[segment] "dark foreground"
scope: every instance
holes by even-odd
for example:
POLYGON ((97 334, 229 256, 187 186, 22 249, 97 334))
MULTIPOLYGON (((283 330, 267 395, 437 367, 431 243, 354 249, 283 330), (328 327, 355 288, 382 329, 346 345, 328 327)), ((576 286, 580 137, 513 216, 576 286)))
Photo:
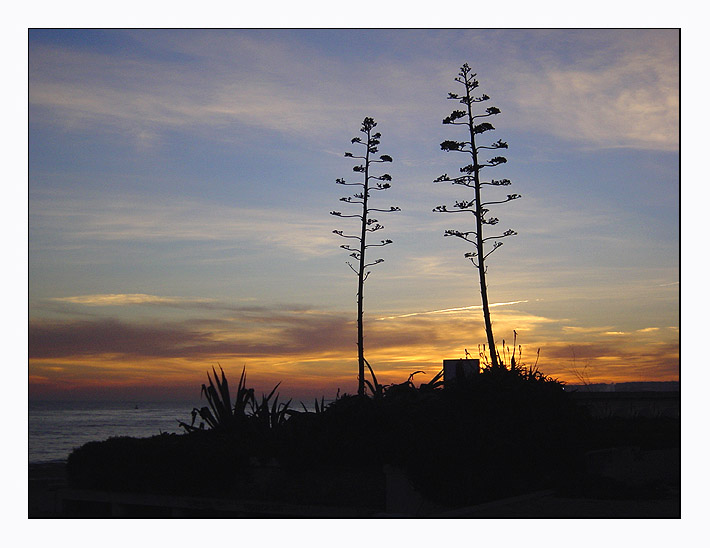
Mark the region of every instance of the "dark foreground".
POLYGON ((635 454, 627 464, 635 464, 636 475, 642 475, 667 488, 654 492, 628 489, 633 477, 624 483, 609 476, 629 473, 622 464, 616 471, 609 469, 601 482, 594 486, 574 486, 578 493, 571 489, 550 489, 459 508, 446 508, 425 500, 408 485, 390 485, 389 500, 379 507, 350 506, 346 507, 288 503, 264 500, 240 500, 224 498, 194 497, 70 489, 67 484, 65 463, 29 465, 29 518, 118 518, 122 517, 155 518, 256 518, 345 518, 370 517, 393 518, 407 517, 456 518, 680 518, 679 450, 658 450, 635 454))
POLYGON ((405 517, 573 517, 680 518, 680 421, 677 414, 660 414, 655 400, 651 416, 610 416, 607 404, 596 410, 570 397, 557 382, 537 373, 492 371, 445 389, 433 380, 416 388, 412 382, 378 388, 372 397, 344 396, 314 412, 291 412, 275 403, 245 406, 254 393, 240 382, 234 406, 224 379, 210 400, 214 416, 205 407, 199 414, 210 421, 210 428, 187 427, 185 435, 165 434, 148 438, 116 438, 88 443, 72 452, 66 464, 30 467, 29 517, 298 517, 302 518, 405 517))

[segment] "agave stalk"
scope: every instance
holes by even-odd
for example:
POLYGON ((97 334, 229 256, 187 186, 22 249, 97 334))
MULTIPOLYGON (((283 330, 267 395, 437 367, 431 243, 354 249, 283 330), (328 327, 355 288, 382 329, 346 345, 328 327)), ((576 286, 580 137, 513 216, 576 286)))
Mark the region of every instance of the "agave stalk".
POLYGON ((487 160, 482 160, 479 156, 480 151, 506 149, 509 145, 500 139, 488 146, 476 142, 477 136, 495 129, 493 125, 486 121, 480 122, 479 119, 497 115, 501 111, 496 107, 488 107, 483 114, 474 114, 473 107, 490 99, 487 95, 474 96, 473 92, 479 85, 468 64, 464 64, 455 80, 464 86, 465 94, 449 93, 448 99, 453 99, 464 105, 466 110, 455 110, 443 120, 444 124, 460 126, 468 131, 468 141, 447 140, 441 143, 441 149, 447 152, 458 152, 467 156, 471 163, 459 169, 463 175, 454 177, 444 174, 436 179, 435 183, 445 182, 466 187, 470 195, 464 200, 456 201, 452 210, 445 205, 436 206, 433 211, 447 213, 471 213, 475 218, 475 229, 466 231, 454 230, 446 230, 444 235, 457 237, 474 246, 475 250, 464 254, 478 270, 480 290, 485 329, 492 368, 499 368, 499 356, 496 348, 492 325, 486 276, 487 270, 485 262, 488 256, 502 245, 501 239, 517 234, 514 230, 510 229, 497 236, 484 236, 484 229, 497 224, 498 217, 488 216, 490 206, 502 204, 522 197, 518 194, 508 194, 505 199, 483 201, 482 190, 483 185, 496 187, 511 185, 508 179, 494 180, 483 180, 482 172, 508 162, 504 156, 495 156, 487 160))
POLYGON ((350 261, 346 263, 358 278, 357 305, 358 388, 358 395, 365 395, 365 389, 364 325, 364 284, 371 272, 367 269, 385 261, 382 257, 366 263, 366 253, 369 248, 388 246, 393 241, 385 238, 378 243, 368 243, 367 235, 385 228, 372 214, 377 213, 401 211, 399 207, 393 206, 384 209, 373 207, 370 201, 375 193, 389 189, 392 178, 390 174, 373 175, 372 170, 376 164, 392 162, 392 157, 385 154, 375 158, 380 142, 381 133, 373 131, 377 124, 373 118, 365 117, 360 130, 366 138, 354 137, 350 143, 364 147, 363 155, 355 155, 350 152, 345 152, 345 157, 362 161, 362 163, 353 167, 353 171, 364 174, 361 183, 346 182, 343 178, 336 179, 336 184, 361 187, 356 193, 350 196, 343 197, 339 200, 359 208, 359 213, 348 214, 338 211, 330 211, 331 215, 344 218, 354 218, 360 221, 360 234, 347 234, 340 230, 332 231, 340 237, 355 241, 341 246, 358 265, 354 266, 350 261))

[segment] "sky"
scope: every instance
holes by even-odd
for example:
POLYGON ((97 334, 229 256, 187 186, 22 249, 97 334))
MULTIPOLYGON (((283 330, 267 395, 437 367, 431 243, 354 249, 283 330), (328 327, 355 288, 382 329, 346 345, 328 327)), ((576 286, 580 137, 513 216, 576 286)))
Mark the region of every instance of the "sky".
POLYGON ((394 241, 372 253, 385 261, 373 267, 365 288, 365 353, 382 383, 404 382, 415 370, 423 383, 440 370, 442 360, 477 354, 485 339, 477 275, 460 240, 443 237, 445 229, 471 230, 473 218, 432 212, 435 206, 469 198, 462 187, 432 182, 443 173, 458 173, 463 157, 440 150, 442 140, 464 138, 459 129, 441 122, 457 105, 446 94, 461 91, 454 79, 465 61, 477 74, 481 89, 502 112, 491 121, 496 129, 481 138, 508 142, 507 163, 491 170, 491 177, 511 179, 512 185, 486 195, 494 199, 515 191, 523 198, 491 209, 500 222, 493 231, 516 230, 488 260, 488 286, 495 339, 512 347, 514 329, 526 363, 568 383, 679 380, 680 187, 679 182, 679 33, 675 30, 447 29, 72 30, 31 29, 28 34, 28 226, 29 394, 31 398, 146 400, 195 399, 209 369, 221 366, 234 383, 245 366, 249 385, 267 393, 279 381, 281 395, 304 401, 357 391, 356 304, 357 281, 335 230, 356 231, 355 221, 330 215, 330 211, 354 212, 338 199, 350 193, 335 179, 359 180, 346 156, 365 116, 375 118, 393 187, 374 196, 377 206, 402 210, 377 217, 386 228, 372 237, 394 241))

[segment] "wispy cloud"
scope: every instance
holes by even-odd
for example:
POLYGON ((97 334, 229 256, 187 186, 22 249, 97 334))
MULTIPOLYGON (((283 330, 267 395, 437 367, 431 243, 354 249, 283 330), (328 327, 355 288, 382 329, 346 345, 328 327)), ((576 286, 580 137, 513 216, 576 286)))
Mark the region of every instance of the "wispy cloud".
POLYGON ((141 304, 152 304, 172 306, 178 306, 196 304, 202 305, 215 302, 214 299, 199 299, 180 297, 164 297, 153 295, 133 293, 135 294, 99 294, 52 298, 51 300, 61 302, 90 306, 121 306, 141 304))
MULTIPOLYGON (((196 314, 210 313, 210 319, 203 319, 196 323, 202 328, 228 325, 224 322, 247 320, 259 324, 263 323, 266 316, 271 321, 278 323, 281 319, 303 314, 307 315, 313 312, 313 307, 302 305, 287 304, 268 306, 256 305, 252 299, 242 299, 236 303, 213 298, 202 298, 171 296, 132 293, 128 294, 119 294, 108 293, 102 294, 77 295, 64 297, 53 297, 40 300, 35 306, 36 308, 61 313, 70 317, 85 316, 81 308, 126 308, 143 307, 155 316, 163 317, 165 312, 172 314, 177 309, 196 314)), ((102 321, 103 317, 99 315, 92 315, 89 322, 102 321)), ((176 323, 174 318, 168 322, 176 323)), ((46 325, 55 325, 50 322, 46 325)), ((101 310, 97 314, 105 312, 101 310)), ((149 320, 154 323, 154 319, 149 320)), ((44 325, 41 321, 39 325, 44 325)))
POLYGON ((619 147, 659 150, 677 150, 679 134, 679 48, 677 31, 635 33, 636 40, 628 40, 619 33, 610 32, 598 37, 599 41, 584 54, 579 55, 573 64, 550 63, 542 66, 519 65, 518 69, 501 76, 507 83, 505 95, 514 105, 515 115, 519 122, 531 129, 548 131, 571 141, 612 148, 619 147))
POLYGON ((51 359, 93 356, 121 357, 125 359, 152 358, 189 358, 207 360, 235 357, 244 358, 266 357, 279 358, 307 355, 315 356, 324 353, 340 354, 352 346, 350 337, 353 326, 351 318, 345 315, 303 310, 267 308, 247 308, 243 310, 234 309, 231 317, 156 322, 148 320, 123 321, 112 317, 99 317, 82 320, 50 321, 31 321, 29 331, 29 353, 31 359, 51 359))
MULTIPOLYGON (((260 128, 294 136, 330 134, 366 111, 376 117, 385 113, 397 131, 412 133, 412 123, 438 103, 431 90, 455 77, 444 69, 457 66, 440 50, 426 48, 427 40, 413 32, 390 31, 392 43, 400 45, 404 36, 420 49, 417 58, 380 56, 377 63, 329 55, 329 51, 299 42, 295 34, 273 32, 268 40, 263 34, 233 31, 131 32, 126 34, 150 51, 164 54, 117 58, 110 54, 34 46, 30 52, 30 106, 50 111, 44 118, 71 127, 100 122, 134 134, 137 142, 152 140, 161 128, 188 127, 216 138, 227 135, 233 138, 240 133, 226 131, 229 127, 260 128)), ((677 35, 670 32, 647 33, 644 40, 627 41, 622 33, 587 33, 588 49, 576 46, 571 63, 530 64, 522 36, 534 40, 545 32, 511 31, 488 37, 501 45, 487 71, 495 77, 513 124, 594 146, 643 148, 673 150, 677 149, 679 87, 677 35), (510 37, 518 36, 520 44, 509 46, 510 37)), ((433 43, 449 42, 466 50, 466 43, 481 41, 481 31, 452 31, 448 36, 432 33, 433 43)), ((567 39, 566 31, 558 31, 559 39, 567 39)))
POLYGON ((609 336, 624 336, 637 335, 641 336, 649 334, 654 334, 660 331, 660 327, 649 327, 631 330, 622 330, 616 329, 610 326, 587 326, 583 327, 579 326, 562 326, 562 332, 574 335, 582 335, 598 337, 609 336))
POLYGON ((280 209, 261 209, 217 204, 177 198, 152 199, 125 194, 100 198, 61 196, 56 194, 32 198, 30 203, 31 243, 32 247, 40 246, 48 240, 62 239, 66 243, 83 246, 93 242, 169 243, 174 242, 220 242, 244 248, 277 247, 293 252, 293 258, 308 257, 337 253, 337 247, 333 245, 332 222, 325 214, 322 219, 314 219, 306 212, 287 207, 280 209))
MULTIPOLYGON (((321 311, 307 307, 224 307, 233 313, 206 320, 201 317, 157 322, 150 319, 126 321, 109 316, 75 320, 34 320, 30 322, 29 343, 31 358, 57 358, 81 356, 122 355, 129 357, 198 357, 205 360, 223 357, 259 357, 311 359, 326 354, 338 360, 351 354, 355 338, 356 326, 351 314, 321 311)), ((389 353, 391 359, 403 349, 411 356, 424 348, 472 345, 483 333, 479 315, 470 313, 471 307, 392 316, 385 322, 367 321, 367 347, 380 355, 389 353)), ((529 332, 536 327, 556 320, 514 311, 501 312, 495 317, 500 333, 512 332, 511 324, 521 332, 529 332)), ((182 299, 162 299, 149 296, 109 296, 77 297, 63 300, 96 306, 107 301, 112 303, 151 302, 166 306, 186 302, 182 299)), ((495 303, 500 307, 514 303, 495 303)))
POLYGON ((155 55, 120 57, 110 54, 37 46, 31 52, 30 105, 48 110, 52 115, 43 117, 69 128, 80 128, 87 124, 100 124, 138 135, 171 128, 187 128, 218 139, 225 136, 231 139, 249 129, 265 129, 294 136, 312 135, 333 129, 333 114, 337 112, 340 119, 357 119, 365 102, 376 103, 376 93, 350 77, 351 67, 341 61, 332 60, 321 51, 312 49, 304 56, 303 48, 275 33, 270 39, 239 31, 170 32, 129 33, 146 47, 147 52, 162 51, 166 58, 155 55), (181 63, 172 62, 171 55, 181 57, 181 63))
POLYGON ((611 327, 585 326, 587 327, 575 326, 563 326, 562 328, 564 332, 576 334, 596 334, 601 333, 607 331, 611 329, 611 327))

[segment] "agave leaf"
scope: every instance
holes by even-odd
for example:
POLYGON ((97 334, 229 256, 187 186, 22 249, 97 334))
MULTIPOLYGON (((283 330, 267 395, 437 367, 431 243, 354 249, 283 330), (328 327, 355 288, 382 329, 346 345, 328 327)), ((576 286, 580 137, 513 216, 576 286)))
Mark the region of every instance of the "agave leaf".
MULTIPOLYGON (((217 385, 214 389, 214 394, 215 404, 218 410, 218 417, 220 421, 225 423, 229 420, 231 416, 230 404, 227 391, 227 399, 224 398, 224 386, 220 381, 220 380, 213 366, 214 384, 211 383, 212 386, 217 385)), ((222 370, 222 378, 226 383, 226 378, 222 370)))
POLYGON ((189 425, 182 421, 178 420, 178 426, 184 428, 186 432, 191 432, 197 430, 197 429, 194 425, 196 417, 199 411, 198 409, 194 408, 191 412, 191 422, 189 425))
POLYGON ((253 411, 259 407, 256 402, 256 396, 254 396, 254 388, 248 388, 250 389, 244 388, 244 396, 242 404, 242 412, 246 417, 246 409, 247 403, 252 410, 253 411))
POLYGON ((267 404, 267 426, 273 428, 278 422, 278 399, 279 395, 277 394, 270 411, 269 412, 267 404))
POLYGON ((199 411, 200 417, 212 428, 216 428, 218 424, 217 420, 212 413, 208 407, 202 407, 199 411))
POLYGON ((379 382, 378 384, 377 379, 371 366, 367 360, 363 358, 371 374, 374 384, 374 385, 379 387, 379 382))
POLYGON ((194 409, 191 412, 191 425, 195 426, 194 425, 195 420, 198 413, 198 411, 196 408, 192 408, 194 409))
POLYGON ((253 390, 246 389, 246 378, 245 365, 244 367, 239 382, 237 395, 234 408, 235 415, 244 416, 245 414, 246 406, 251 403, 253 408, 253 390))
POLYGON ((284 423, 286 419, 286 415, 288 414, 290 405, 292 400, 290 399, 285 403, 281 405, 281 408, 278 413, 278 423, 276 424, 280 425, 284 423))
POLYGON ((424 373, 424 371, 419 370, 410 374, 408 379, 407 384, 411 385, 412 384, 412 380, 415 374, 424 373))
POLYGON ((218 422, 222 421, 224 416, 223 406, 219 399, 219 395, 215 387, 213 382, 208 373, 208 377, 211 385, 207 389, 207 398, 211 408, 214 416, 218 422))
POLYGON ((239 384, 239 388, 241 389, 245 387, 246 377, 246 373, 245 366, 243 366, 243 370, 240 379, 239 384))
POLYGON ((266 401, 268 402, 270 400, 274 393, 281 383, 279 382, 272 390, 268 397, 266 397, 266 401))
POLYGON ((255 398, 251 400, 252 415, 259 421, 263 423, 265 418, 268 414, 268 403, 264 394, 262 394, 262 398, 260 403, 257 403, 255 398))
POLYGON ((444 374, 443 368, 439 373, 432 378, 427 384, 433 387, 440 386, 443 382, 441 380, 444 374))
POLYGON ((248 403, 248 391, 243 388, 239 388, 237 394, 235 401, 234 410, 235 415, 243 416, 245 414, 245 410, 248 403))
POLYGON ((218 385, 221 393, 223 406, 227 415, 231 417, 231 400, 229 390, 228 382, 225 374, 223 370, 220 365, 221 375, 221 385, 218 380, 218 385))
MULTIPOLYGON (((216 412, 212 399, 213 399, 212 394, 208 388, 205 384, 202 384, 201 393, 202 394, 204 394, 205 398, 206 398, 208 403, 214 412, 216 412)), ((209 375, 208 373, 208 377, 209 379, 209 375)), ((214 387, 209 387, 212 388, 214 387)))
POLYGON ((184 422, 178 420, 179 427, 181 427, 185 429, 185 431, 189 433, 198 430, 197 428, 192 425, 189 425, 184 422))
POLYGON ((216 390, 212 378, 208 372, 209 387, 203 386, 203 391, 204 391, 213 413, 216 418, 220 416, 216 394, 216 390))

